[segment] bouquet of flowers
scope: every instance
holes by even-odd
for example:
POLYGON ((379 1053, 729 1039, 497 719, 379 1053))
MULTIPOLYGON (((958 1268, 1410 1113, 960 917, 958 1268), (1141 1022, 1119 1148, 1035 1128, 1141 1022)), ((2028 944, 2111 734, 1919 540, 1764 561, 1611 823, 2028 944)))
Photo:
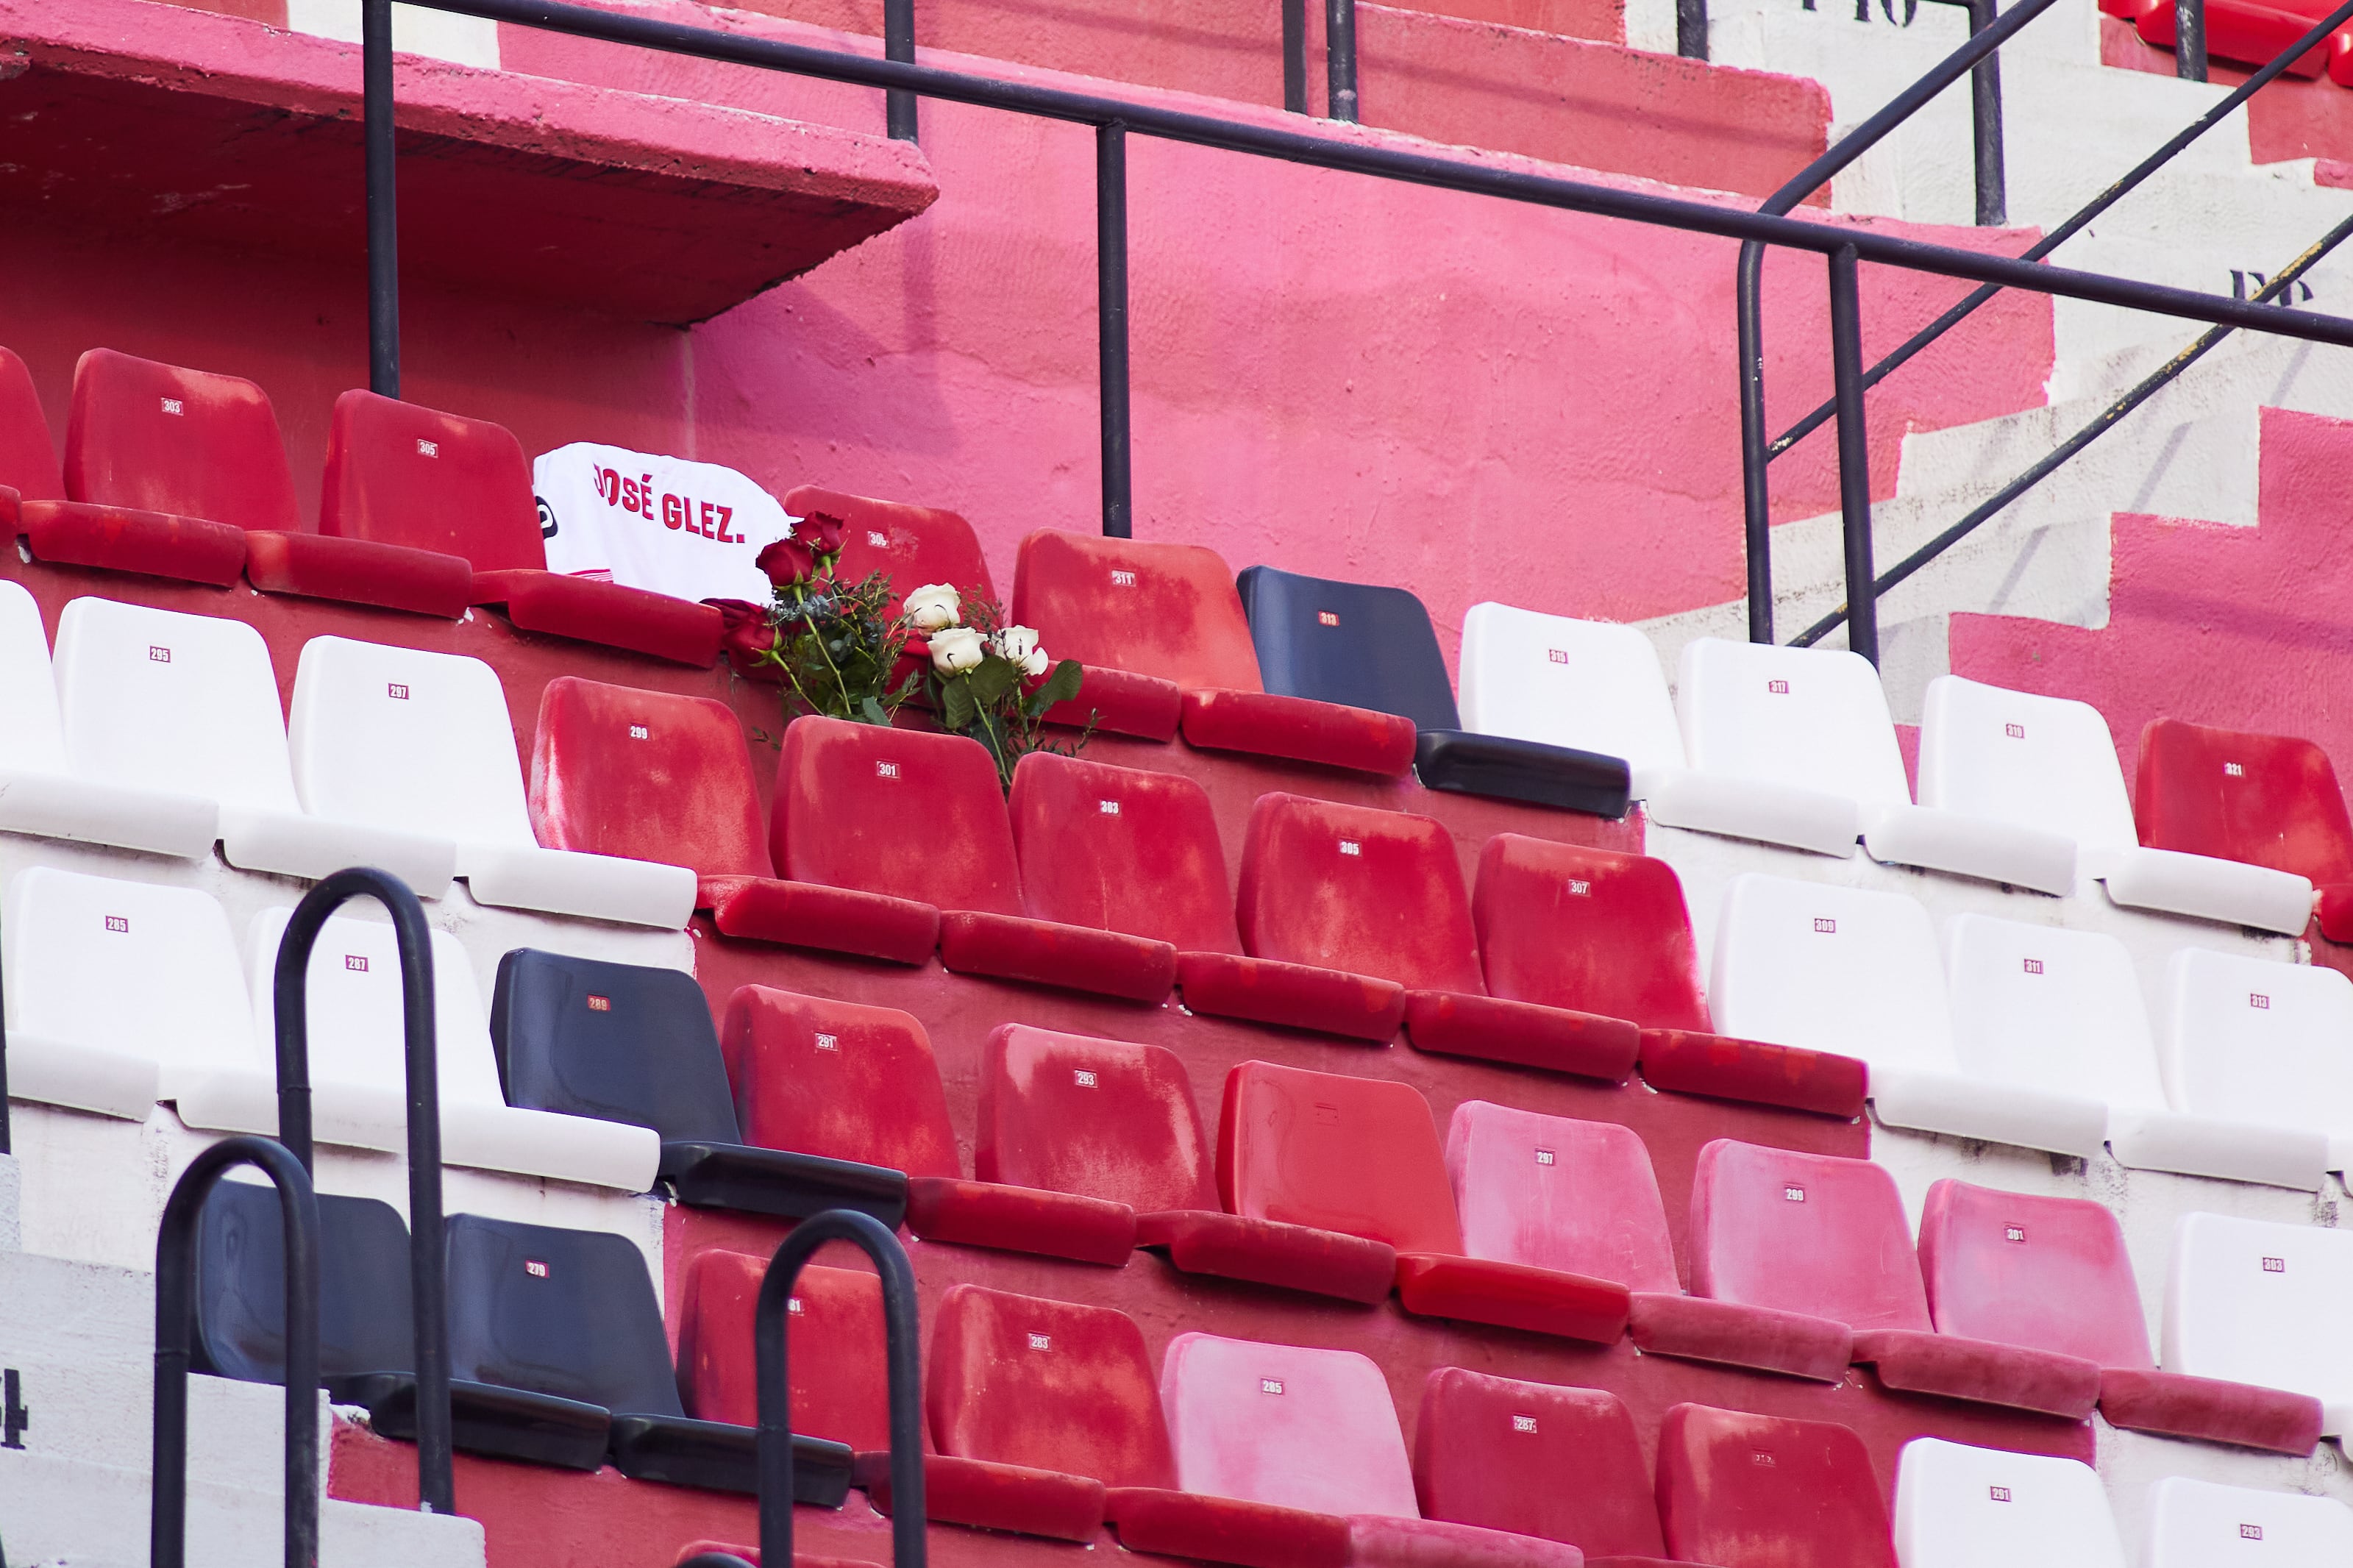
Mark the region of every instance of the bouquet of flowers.
POLYGON ((990 752, 1007 791, 1021 754, 1042 749, 1074 756, 1092 735, 1092 720, 1068 747, 1056 746, 1041 736, 1045 713, 1058 704, 1077 699, 1082 685, 1083 668, 1075 660, 1050 661, 1034 629, 1007 623, 999 605, 984 595, 963 596, 951 584, 925 584, 907 595, 902 607, 905 625, 920 634, 931 668, 925 689, 944 729, 978 740, 990 752))

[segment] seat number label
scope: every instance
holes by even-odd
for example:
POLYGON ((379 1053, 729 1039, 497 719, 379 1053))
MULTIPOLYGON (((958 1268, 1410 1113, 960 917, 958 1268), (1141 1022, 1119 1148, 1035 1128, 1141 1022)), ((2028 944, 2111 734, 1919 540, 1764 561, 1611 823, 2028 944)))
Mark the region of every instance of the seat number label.
POLYGON ((649 739, 649 727, 643 724, 631 724, 628 728, 628 736, 633 740, 642 741, 649 739))
POLYGON ((1259 1381, 1260 1389, 1262 1394, 1279 1395, 1284 1394, 1284 1385, 1282 1380, 1274 1378, 1261 1377, 1259 1381))
POLYGON ((526 1275, 537 1279, 545 1279, 549 1277, 549 1267, 544 1261, 534 1259, 526 1259, 524 1266, 526 1275))
POLYGON ((404 683, 387 683, 386 689, 387 699, 395 700, 409 700, 411 695, 409 686, 404 683))
POLYGON ((1134 586, 1136 583, 1136 575, 1134 571, 1115 569, 1111 572, 1112 584, 1115 586, 1134 586))
POLYGON ((828 1033, 819 1033, 815 1036, 815 1047, 821 1051, 839 1052, 839 1047, 838 1036, 828 1033))
POLYGON ((2023 725, 2011 722, 2004 724, 2004 731, 2007 738, 2024 740, 2026 732, 2023 725))
POLYGON ((1831 917, 1813 917, 1812 921, 1812 929, 1816 933, 1836 934, 1837 927, 1835 919, 1831 917))
POLYGON ((901 768, 899 763, 884 761, 878 761, 875 765, 876 777, 886 779, 898 779, 901 775, 901 768))
POLYGON ((104 916, 104 928, 108 932, 118 933, 129 933, 131 927, 127 918, 116 915, 104 916))
POLYGON ((1050 1351, 1051 1343, 1050 1336, 1045 1333, 1031 1331, 1027 1334, 1028 1348, 1034 1351, 1050 1351))
POLYGON ((2283 1274, 2286 1271, 2284 1258, 2266 1256, 2262 1258, 2262 1270, 2267 1273, 2283 1274))
POLYGON ((2044 963, 2039 959, 2030 957, 2022 960, 2023 973, 2039 975, 2045 973, 2044 963))
POLYGON ((2242 764, 2235 762, 2225 762, 2224 766, 2224 773, 2226 776, 2234 777, 2243 776, 2244 771, 2242 764))
POLYGON ((870 546, 878 549, 888 549, 889 542, 887 535, 880 531, 869 531, 866 536, 870 546))
POLYGON ((1556 1163, 1555 1151, 1540 1148, 1535 1151, 1535 1159, 1537 1165, 1543 1167, 1553 1167, 1556 1163))
POLYGON ((417 455, 427 458, 438 458, 438 443, 433 440, 420 437, 416 440, 417 455))
POLYGON ((1547 652, 1548 661, 1554 664, 1565 666, 1570 662, 1566 649, 1549 648, 1547 652))
POLYGON ((1785 679, 1772 679, 1767 682, 1768 694, 1786 695, 1790 693, 1790 683, 1785 679))
POLYGON ((2263 1537, 2263 1528, 2257 1524, 2242 1523, 2239 1527, 2239 1535, 2241 1539, 2261 1541, 2263 1537))
POLYGON ((167 647, 157 645, 150 645, 147 655, 152 662, 169 664, 172 660, 172 650, 167 647))
POLYGON ((1806 1202, 1806 1191, 1801 1185, 1787 1184, 1784 1188, 1783 1195, 1786 1202, 1801 1203, 1806 1202))
POLYGON ((1589 897, 1591 892, 1591 884, 1588 879, 1569 879, 1567 887, 1570 895, 1576 897, 1589 897))
POLYGON ((1989 1500, 2000 1503, 2009 1503, 2013 1500, 2010 1488, 2000 1486, 1989 1486, 1989 1500))
POLYGON ((180 398, 169 397, 162 397, 160 401, 162 412, 166 415, 180 416, 185 412, 184 401, 180 398))
POLYGON ((2016 1225, 2010 1225, 2005 1227, 2004 1237, 2007 1242, 2022 1245, 2026 1239, 2026 1232, 2023 1226, 2016 1225))
POLYGON ((1339 841, 1339 853, 1344 856, 1361 857, 1361 845, 1358 841, 1344 840, 1339 841))
POLYGON ((1534 1415, 1523 1414, 1514 1414, 1513 1417, 1513 1429, 1515 1433, 1535 1434, 1538 1431, 1537 1420, 1534 1415))
POLYGON ((788 1299, 788 1313, 795 1315, 803 1315, 806 1311, 804 1301, 802 1298, 796 1296, 788 1299))
POLYGON ((611 999, 606 995, 591 994, 586 996, 586 1005, 591 1012, 609 1013, 612 1008, 611 999))
POLYGON ((369 971, 369 960, 365 955, 347 953, 344 957, 344 965, 347 972, 365 973, 369 971))
POLYGON ((1338 614, 1329 611, 1319 611, 1317 617, 1319 624, 1325 626, 1335 627, 1340 624, 1338 614))
POLYGON ((1121 803, 1113 799, 1099 800, 1099 814, 1115 816, 1121 815, 1121 803))
POLYGON ((2250 993, 2249 1006, 2256 1010, 2269 1010, 2271 1004, 2269 996, 2263 994, 2250 993))
POLYGON ((1098 1086, 1098 1075, 1093 1069, 1078 1068, 1073 1070, 1073 1079, 1076 1087, 1092 1089, 1098 1086))

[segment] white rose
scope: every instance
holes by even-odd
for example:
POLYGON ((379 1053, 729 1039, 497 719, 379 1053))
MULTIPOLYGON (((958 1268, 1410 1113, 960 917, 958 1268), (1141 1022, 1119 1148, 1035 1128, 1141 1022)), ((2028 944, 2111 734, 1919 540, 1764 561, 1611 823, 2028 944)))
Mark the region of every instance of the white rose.
POLYGON ((1032 628, 1011 625, 1000 630, 993 639, 994 650, 1003 658, 1018 667, 1025 678, 1035 679, 1044 674, 1050 667, 1048 656, 1039 647, 1039 634, 1032 628))
POLYGON ((949 626, 933 633, 928 640, 934 668, 943 675, 953 675, 972 669, 981 663, 987 651, 982 635, 970 627, 949 626))
POLYGON ((953 586, 944 584, 923 585, 907 595, 902 603, 902 612, 908 623, 917 629, 928 633, 956 626, 960 618, 960 596, 953 586))

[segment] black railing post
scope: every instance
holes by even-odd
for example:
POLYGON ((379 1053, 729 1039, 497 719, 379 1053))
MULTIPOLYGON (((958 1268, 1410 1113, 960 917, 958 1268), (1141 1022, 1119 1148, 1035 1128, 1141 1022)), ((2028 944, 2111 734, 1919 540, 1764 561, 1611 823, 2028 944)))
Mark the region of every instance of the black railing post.
POLYGON ((318 1212, 311 1180, 302 1163, 278 1142, 237 1135, 211 1145, 198 1153, 174 1185, 164 1211, 156 1252, 156 1316, 152 1437, 151 1568, 182 1568, 185 1556, 187 1393, 194 1323, 196 1232, 206 1198, 229 1167, 247 1163, 261 1170, 278 1189, 285 1250, 285 1366, 283 1561, 286 1568, 317 1568, 319 1498, 320 1275, 318 1212))
POLYGON ((1355 123, 1360 120, 1356 22, 1356 0, 1326 0, 1326 25, 1328 117, 1335 121, 1355 123))
POLYGON ((1306 19, 1305 0, 1281 0, 1284 108, 1288 113, 1307 114, 1306 19))
POLYGON ((890 1228, 861 1212, 835 1208, 799 1222, 776 1249, 760 1287, 755 1317, 755 1361, 758 1425, 756 1450, 762 1562, 789 1566, 793 1559, 793 1445, 790 1426, 787 1321, 792 1287, 808 1258, 827 1241, 844 1240, 859 1246, 873 1260, 881 1281, 885 1319, 893 1554, 894 1568, 925 1568, 926 1537, 917 1301, 913 1272, 905 1252, 890 1228))
POLYGON ((1877 665, 1879 655, 1875 577, 1873 558, 1869 457, 1864 419, 1857 254, 1851 246, 1831 253, 1828 263, 1841 498, 1848 596, 1850 648, 1877 665))
POLYGON ((2173 0, 2176 32, 2177 77, 2203 83, 2210 77, 2206 37, 2204 0, 2173 0))
POLYGON ((364 162, 365 173, 370 389, 382 396, 398 398, 401 380, 395 127, 391 0, 362 0, 364 162))
POLYGON ((307 983, 310 957, 327 918, 352 898, 374 897, 391 915, 401 964, 406 1098, 409 1206, 419 1492, 422 1508, 436 1514, 455 1512, 445 1275, 446 1267, 434 984, 429 931, 416 895, 398 877, 375 868, 355 868, 335 872, 314 886, 298 904, 286 927, 274 964, 273 994, 281 1140, 306 1172, 312 1163, 312 1141, 307 1033, 307 983))
POLYGON ((1098 314, 1103 533, 1109 537, 1132 537, 1132 516, 1125 126, 1115 121, 1097 126, 1098 314))
POLYGON ((1702 60, 1709 58, 1709 20, 1705 0, 1676 0, 1676 25, 1677 54, 1681 57, 1702 60))
MULTIPOLYGON (((912 64, 914 59, 914 21, 913 0, 884 0, 884 55, 888 60, 912 64)), ((889 138, 913 142, 918 140, 918 99, 914 92, 900 89, 886 89, 886 127, 889 138)))
POLYGON ((1749 641, 1768 644, 1774 641, 1768 473, 1766 439, 1761 333, 1761 271, 1767 247, 1757 241, 1743 242, 1736 268, 1736 350, 1739 382, 1748 630, 1749 641))
MULTIPOLYGON (((2006 185, 2002 100, 1998 53, 1987 55, 1971 68, 1976 223, 1985 227, 2007 225, 2006 185)), ((1999 0, 1969 0, 1970 29, 1973 37, 1999 18, 1999 0)))

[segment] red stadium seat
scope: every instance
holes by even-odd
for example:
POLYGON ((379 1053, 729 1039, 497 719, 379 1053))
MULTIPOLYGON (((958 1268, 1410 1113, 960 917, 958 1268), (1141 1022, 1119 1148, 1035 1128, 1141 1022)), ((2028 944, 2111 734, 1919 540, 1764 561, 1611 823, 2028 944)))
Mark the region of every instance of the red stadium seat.
POLYGON ((1936 1332, 1899 1195, 1891 1174, 1870 1161, 1785 1151, 1720 1139, 1703 1147, 1696 1166, 1690 1210, 1693 1293, 1829 1320, 1852 1330, 1854 1362, 1875 1365, 1881 1383, 1892 1388, 2016 1407, 2077 1420, 2087 1416, 2099 1400, 2100 1368, 2084 1358, 1936 1332))
POLYGON ((1629 1295, 1624 1285, 1576 1274, 1466 1256, 1441 1150, 1426 1100, 1409 1084, 1320 1073, 1250 1060, 1231 1069, 1226 1082, 1217 1155, 1218 1185, 1226 1208, 1238 1215, 1365 1237, 1396 1248, 1398 1295, 1405 1310, 1610 1344, 1624 1332, 1629 1295))
POLYGON ((1110 931, 1169 943, 1180 952, 1238 954, 1241 952, 1214 809, 1200 784, 1181 775, 1113 766, 1045 752, 1031 752, 1018 763, 1008 803, 1027 910, 1038 919, 1110 931))
POLYGON ((1662 1424, 1657 1463, 1658 1510, 1669 1555, 1681 1562, 1778 1568, 1898 1568, 1887 1511, 1868 1451, 1854 1431, 1835 1424, 1757 1415, 1683 1403, 1669 1409, 1662 1424))
MULTIPOLYGON (((2323 5, 2267 6, 2252 0, 2213 0, 2206 8, 2206 39, 2209 56, 2253 67, 2266 64, 2335 8, 2323 5)), ((2133 23, 2143 42, 2170 49, 2177 44, 2176 21, 2171 0, 2101 0, 2101 11, 2133 23)), ((2330 64, 2331 46, 2347 36, 2342 30, 2291 64, 2286 73, 2312 79, 2330 64)))
POLYGON ((2317 744, 2303 739, 2230 731, 2160 718, 2143 729, 2136 784, 2136 816, 2143 846, 2244 862, 2306 878, 2314 884, 2322 931, 2335 941, 2353 940, 2353 825, 2329 757, 2317 744))
POLYGON ((1167 740, 1181 723, 1187 741, 1199 748, 1239 751, 1398 777, 1411 767, 1417 737, 1412 721, 1390 714, 1266 694, 1232 570, 1213 552, 1201 546, 1143 542, 1040 529, 1021 541, 1011 618, 1039 630, 1048 649, 1087 666, 1087 683, 1076 706, 1099 708, 1103 729, 1167 740))
POLYGON ((1572 1543, 1593 1558, 1660 1558, 1664 1551, 1651 1478, 1631 1416, 1620 1398, 1607 1391, 1515 1381, 1451 1366, 1432 1370, 1424 1386, 1414 1451, 1415 1489, 1423 1517, 1572 1543))
POLYGON ((1641 1026, 1640 1058, 1644 1079, 1654 1088, 1784 1106, 1846 1118, 1861 1115, 1865 1097, 1865 1069, 1851 1058, 1716 1035, 1705 1002, 1698 954, 1681 884, 1672 868, 1661 859, 1499 833, 1482 847, 1472 908, 1487 989, 1493 997, 1632 1022, 1641 1026))
POLYGON ((506 606, 509 621, 521 629, 596 643, 707 668, 718 659, 723 622, 717 609, 669 595, 548 571, 528 458, 512 432, 495 423, 448 414, 353 389, 338 397, 332 415, 320 523, 322 534, 460 556, 470 564, 470 602, 506 606))
POLYGON ((0 346, 0 519, 14 528, 23 501, 62 501, 66 495, 61 471, 48 426, 28 368, 14 352, 0 346))
MULTIPOLYGON (((870 1272, 811 1265, 801 1270, 789 1302, 787 1363, 793 1431, 845 1444, 860 1452, 889 1447, 885 1338, 880 1280, 870 1272)), ((689 1413, 700 1419, 749 1426, 758 1425, 754 1331, 757 1298, 770 1258, 715 1248, 696 1256, 687 1268, 679 1316, 678 1364, 689 1413)))
POLYGON ((969 521, 955 511, 853 495, 805 484, 785 494, 781 504, 790 516, 804 518, 823 512, 845 523, 842 551, 834 574, 839 582, 857 584, 877 570, 888 574, 893 593, 892 610, 905 594, 921 585, 944 582, 962 594, 978 593, 993 597, 995 591, 985 557, 969 521))
POLYGON ((2083 1358, 2101 1368, 2101 1412, 2113 1426, 2300 1455, 2313 1453, 2323 1425, 2320 1401, 2306 1394, 2158 1371, 2155 1363, 2123 1232, 2114 1214, 2096 1201, 2010 1194, 1946 1178, 1929 1187, 1920 1226, 1919 1257, 1930 1307, 1938 1331, 2083 1358))

